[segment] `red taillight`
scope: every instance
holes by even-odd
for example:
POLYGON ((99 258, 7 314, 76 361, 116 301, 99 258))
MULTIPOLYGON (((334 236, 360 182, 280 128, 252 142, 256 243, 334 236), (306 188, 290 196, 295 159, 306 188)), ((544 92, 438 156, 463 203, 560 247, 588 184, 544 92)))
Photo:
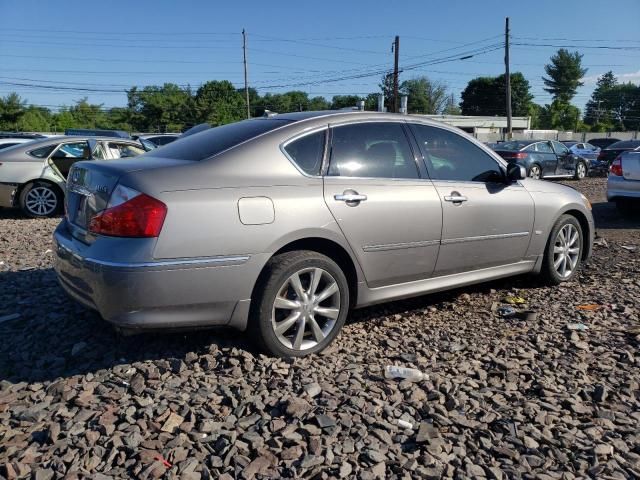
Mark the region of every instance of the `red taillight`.
POLYGON ((516 160, 521 160, 527 158, 528 154, 524 152, 502 152, 501 154, 503 158, 511 160, 511 159, 516 160))
POLYGON ((622 160, 621 156, 618 156, 612 163, 609 170, 611 175, 619 176, 623 176, 622 165, 622 160))
POLYGON ((90 232, 102 235, 124 237, 155 237, 159 236, 168 209, 165 204, 145 194, 141 193, 120 204, 104 210, 91 219, 89 228, 90 232))

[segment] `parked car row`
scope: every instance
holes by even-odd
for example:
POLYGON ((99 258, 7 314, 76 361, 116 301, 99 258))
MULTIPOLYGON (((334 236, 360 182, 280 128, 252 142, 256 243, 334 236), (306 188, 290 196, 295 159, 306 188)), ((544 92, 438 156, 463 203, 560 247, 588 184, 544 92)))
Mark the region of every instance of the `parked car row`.
MULTIPOLYGON (((300 356, 323 350, 338 335, 350 309, 523 273, 540 273, 551 285, 571 280, 591 253, 594 229, 589 200, 569 186, 527 178, 523 165, 507 161, 460 130, 427 119, 382 113, 337 111, 293 113, 253 119, 200 131, 138 158, 74 162, 67 181, 66 215, 54 233, 57 279, 71 297, 98 312, 119 329, 134 331, 225 325, 248 331, 267 352, 283 357, 300 356)), ((575 170, 567 155, 548 168, 575 170)))

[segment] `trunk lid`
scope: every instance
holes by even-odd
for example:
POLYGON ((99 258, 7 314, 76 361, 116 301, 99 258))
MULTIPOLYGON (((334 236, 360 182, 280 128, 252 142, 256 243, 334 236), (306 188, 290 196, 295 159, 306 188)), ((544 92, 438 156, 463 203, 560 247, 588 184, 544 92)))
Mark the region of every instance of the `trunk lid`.
POLYGON ((119 180, 124 174, 135 171, 168 167, 185 164, 185 160, 179 160, 148 157, 136 157, 129 159, 102 161, 84 161, 75 163, 70 170, 67 180, 65 202, 66 216, 72 235, 76 238, 86 243, 90 243, 92 239, 88 231, 91 219, 102 210, 106 209, 111 195, 119 180))
POLYGON ((618 155, 627 150, 623 149, 605 149, 600 152, 600 153, 597 159, 601 161, 605 161, 609 166, 618 155))
POLYGON ((623 176, 626 180, 640 180, 640 152, 624 152, 621 158, 622 162, 622 166, 623 176))

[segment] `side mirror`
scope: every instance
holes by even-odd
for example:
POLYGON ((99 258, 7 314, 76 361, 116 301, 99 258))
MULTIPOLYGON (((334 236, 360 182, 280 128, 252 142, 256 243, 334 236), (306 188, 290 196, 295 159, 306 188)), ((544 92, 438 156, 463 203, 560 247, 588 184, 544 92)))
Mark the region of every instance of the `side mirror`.
POLYGON ((509 182, 514 182, 526 178, 526 170, 524 166, 514 163, 510 163, 507 167, 507 173, 506 177, 509 182))

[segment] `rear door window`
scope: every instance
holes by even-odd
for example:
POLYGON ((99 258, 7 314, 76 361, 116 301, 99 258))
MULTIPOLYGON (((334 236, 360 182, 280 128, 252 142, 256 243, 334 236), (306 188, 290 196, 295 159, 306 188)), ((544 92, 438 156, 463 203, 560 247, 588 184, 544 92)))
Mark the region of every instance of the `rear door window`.
POLYGON ((386 122, 372 122, 334 127, 332 135, 331 155, 328 175, 367 178, 416 179, 420 177, 417 166, 402 124, 386 122))

